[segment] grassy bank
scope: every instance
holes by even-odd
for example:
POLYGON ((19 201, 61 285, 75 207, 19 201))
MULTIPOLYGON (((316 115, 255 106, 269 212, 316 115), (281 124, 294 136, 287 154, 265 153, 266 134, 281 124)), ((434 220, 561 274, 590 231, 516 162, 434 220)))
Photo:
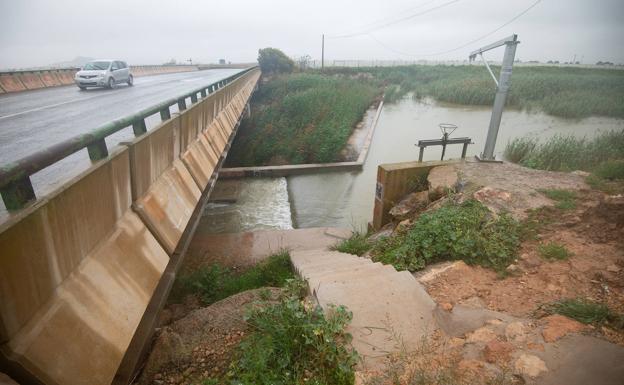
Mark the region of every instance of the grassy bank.
MULTIPOLYGON (((581 118, 594 115, 620 118, 624 118, 624 71, 599 69, 544 67, 515 67, 513 71, 512 85, 507 102, 507 106, 531 110, 537 109, 554 116, 569 118, 581 118)), ((417 98, 428 96, 440 101, 468 105, 492 105, 495 94, 495 85, 484 66, 432 66, 417 65, 401 67, 348 68, 328 68, 325 73, 334 74, 353 75, 359 73, 368 73, 388 86, 386 92, 386 101, 392 101, 411 93, 417 98)), ((497 74, 501 68, 493 66, 493 71, 497 74)))
POLYGON ((243 121, 241 127, 228 158, 228 166, 249 166, 332 162, 340 160, 340 154, 355 126, 362 118, 367 109, 381 92, 379 85, 372 80, 343 77, 335 77, 318 74, 299 73, 282 75, 273 78, 261 86, 252 98, 252 117, 243 121))
POLYGON ((600 133, 592 139, 578 138, 571 136, 555 136, 543 142, 531 137, 522 137, 514 139, 507 144, 503 156, 508 160, 531 168, 556 171, 566 171, 583 170, 591 173, 586 182, 593 187, 611 193, 616 193, 624 191, 624 130, 614 130, 600 133))
POLYGON ((283 251, 269 257, 264 261, 242 272, 237 272, 217 264, 201 267, 193 272, 177 277, 172 290, 171 301, 179 302, 189 295, 197 295, 206 306, 215 302, 246 290, 269 286, 279 287, 284 285, 288 280, 294 278, 288 251, 283 251))

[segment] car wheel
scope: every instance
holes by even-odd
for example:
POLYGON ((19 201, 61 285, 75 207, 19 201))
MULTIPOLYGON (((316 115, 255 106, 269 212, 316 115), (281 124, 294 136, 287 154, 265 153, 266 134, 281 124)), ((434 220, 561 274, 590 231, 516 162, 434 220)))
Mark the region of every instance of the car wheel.
POLYGON ((86 89, 86 87, 82 86, 78 86, 81 91, 87 90, 86 89))
POLYGON ((116 86, 114 79, 111 76, 108 80, 107 87, 110 89, 114 89, 116 86))
POLYGON ((128 86, 133 86, 133 76, 131 75, 129 75, 127 82, 128 86))

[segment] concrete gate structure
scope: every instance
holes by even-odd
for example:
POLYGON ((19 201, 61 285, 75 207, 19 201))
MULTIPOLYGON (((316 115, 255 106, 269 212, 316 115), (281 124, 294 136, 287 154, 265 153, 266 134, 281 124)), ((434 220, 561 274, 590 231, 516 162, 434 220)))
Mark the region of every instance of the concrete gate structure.
MULTIPOLYGON (((79 147, 88 148, 93 166, 57 190, 13 212, 9 220, 0 225, 0 369, 22 383, 91 385, 129 382, 152 334, 158 312, 162 308, 205 203, 236 132, 241 117, 260 76, 259 68, 251 68, 177 100, 180 114, 169 115, 169 106, 158 105, 163 122, 152 130, 146 132, 143 118, 131 122, 137 139, 109 153, 102 138, 90 138, 79 147), (192 104, 186 108, 187 96, 192 104)), ((11 170, 0 170, 0 189, 6 202, 11 198, 13 207, 24 204, 25 185, 36 168, 17 162, 11 170)))

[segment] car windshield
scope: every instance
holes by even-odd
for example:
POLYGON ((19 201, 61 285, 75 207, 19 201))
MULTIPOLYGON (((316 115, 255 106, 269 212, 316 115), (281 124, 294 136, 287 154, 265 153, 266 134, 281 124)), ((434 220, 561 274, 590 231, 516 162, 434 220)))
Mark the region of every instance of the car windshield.
POLYGON ((110 64, 110 61, 93 61, 95 62, 90 62, 85 65, 84 68, 86 70, 107 70, 110 64))

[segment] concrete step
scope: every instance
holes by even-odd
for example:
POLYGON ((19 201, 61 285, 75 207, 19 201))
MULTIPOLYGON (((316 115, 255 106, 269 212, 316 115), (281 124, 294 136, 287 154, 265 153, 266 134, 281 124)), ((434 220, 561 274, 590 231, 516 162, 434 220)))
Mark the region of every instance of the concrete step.
POLYGON ((374 263, 372 264, 368 264, 348 269, 342 269, 329 273, 322 273, 312 274, 306 278, 310 288, 315 290, 326 283, 331 282, 336 282, 340 280, 349 280, 355 278, 364 278, 369 276, 374 277, 397 272, 390 266, 379 263, 374 263))
POLYGON ((371 260, 333 251, 317 250, 301 253, 296 251, 292 253, 293 264, 300 275, 308 281, 308 285, 322 307, 327 310, 332 305, 345 305, 353 314, 353 319, 348 328, 353 337, 352 345, 363 359, 363 366, 373 368, 380 368, 388 354, 399 352, 403 349, 410 351, 417 349, 424 336, 435 328, 432 312, 436 305, 423 288, 408 271, 397 272, 392 266, 372 262, 371 260))

